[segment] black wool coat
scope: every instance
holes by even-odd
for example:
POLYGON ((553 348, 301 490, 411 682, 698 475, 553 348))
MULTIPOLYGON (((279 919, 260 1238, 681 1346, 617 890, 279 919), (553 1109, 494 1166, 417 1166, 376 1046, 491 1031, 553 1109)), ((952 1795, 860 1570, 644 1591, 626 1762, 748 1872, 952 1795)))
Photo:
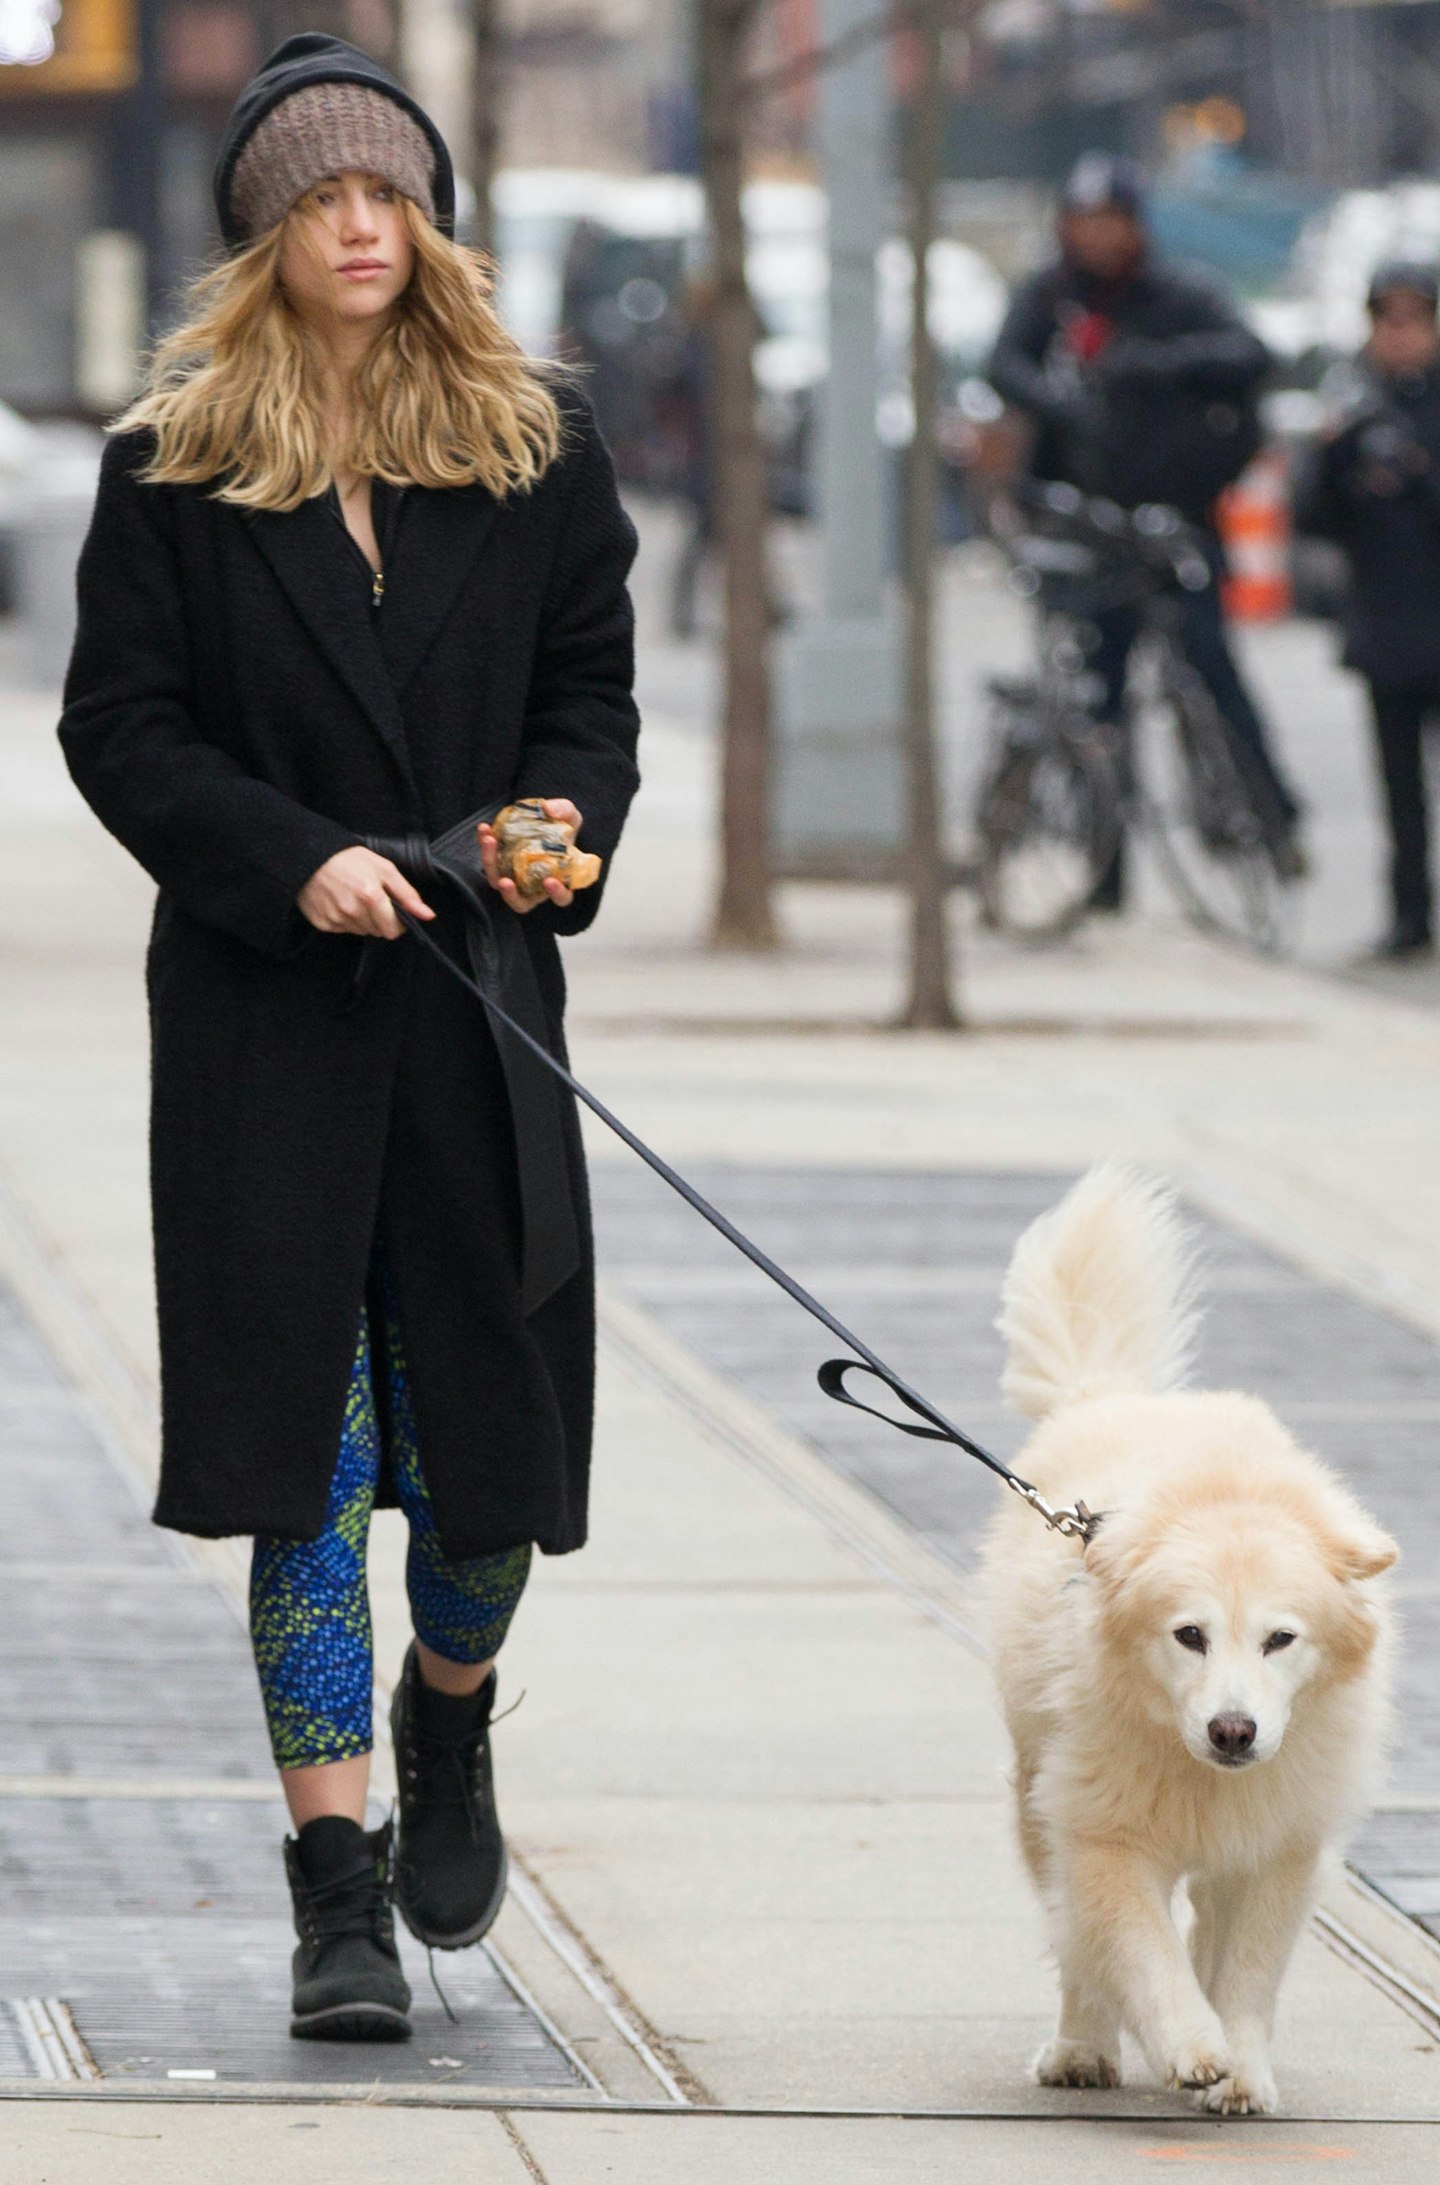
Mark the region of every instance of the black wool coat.
MULTIPOLYGON (((636 541, 588 408, 566 392, 563 453, 528 494, 409 488, 402 501, 377 612, 343 526, 321 498, 288 513, 238 511, 199 488, 143 485, 144 435, 111 440, 79 572, 79 622, 60 733, 72 775, 99 817, 159 883, 148 967, 152 1030, 152 1192, 164 1418, 158 1523, 203 1536, 259 1532, 313 1539, 322 1528, 373 1245, 379 1238, 394 1278, 427 1478, 444 1553, 469 1558, 532 1540, 554 1554, 584 1542, 593 1390, 593 1280, 582 1149, 572 1100, 564 1095, 564 1140, 583 1248, 583 1268, 527 1317, 521 1300, 518 1177, 506 1086, 482 1010, 410 941, 371 943, 314 932, 295 907, 298 890, 327 858, 366 835, 439 834, 488 803, 524 795, 570 796, 584 813, 583 846, 611 859, 637 782, 628 573, 636 541)), ((598 909, 599 888, 521 920, 557 1053, 565 994, 556 936, 582 930, 598 909)), ((461 955, 459 908, 438 898, 440 940, 461 955)))

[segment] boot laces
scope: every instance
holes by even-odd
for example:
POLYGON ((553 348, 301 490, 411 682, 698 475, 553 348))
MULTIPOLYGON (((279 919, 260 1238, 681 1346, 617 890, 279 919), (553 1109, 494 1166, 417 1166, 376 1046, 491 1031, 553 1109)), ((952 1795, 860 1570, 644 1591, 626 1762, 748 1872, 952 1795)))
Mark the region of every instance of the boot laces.
POLYGON ((433 1946, 427 1945, 427 1957, 429 1974, 434 1990, 444 2009, 446 2016, 452 2024, 460 2024, 459 2014, 454 2010, 440 1982, 436 1971, 433 1946))
POLYGON ((385 1908, 382 1894, 377 1889, 373 1872, 358 1868, 352 1873, 306 1887, 311 1935, 315 1943, 328 1943, 346 1936, 374 1937, 385 1908))
POLYGON ((431 1805, 463 1806, 472 1842, 480 1839, 479 1803, 481 1792, 479 1761, 488 1733, 488 1723, 458 1741, 429 1733, 418 1723, 412 1727, 407 1754, 407 1776, 416 1793, 431 1805))

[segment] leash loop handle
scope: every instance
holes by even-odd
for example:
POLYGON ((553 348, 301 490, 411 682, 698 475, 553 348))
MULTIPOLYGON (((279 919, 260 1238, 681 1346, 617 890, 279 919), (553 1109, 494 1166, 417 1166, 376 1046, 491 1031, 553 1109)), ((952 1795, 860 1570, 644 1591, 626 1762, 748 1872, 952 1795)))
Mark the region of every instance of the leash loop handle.
POLYGON ((963 1448, 970 1454, 978 1453, 957 1431, 943 1424, 912 1424, 861 1400, 845 1386, 845 1376, 852 1372, 875 1378, 920 1419, 934 1421, 939 1416, 887 1372, 858 1359, 832 1358, 822 1364, 817 1373, 818 1384, 827 1397, 866 1414, 909 1436, 947 1443, 963 1448))
POLYGON ((908 1436, 950 1444, 983 1461, 1062 1537, 1076 1538, 1088 1546, 1100 1520, 1082 1501, 1071 1508, 1056 1509, 1034 1485, 1001 1464, 946 1421, 941 1414, 889 1372, 859 1359, 833 1358, 822 1364, 817 1373, 818 1385, 828 1397, 877 1419, 908 1436), (847 1374, 860 1373, 878 1380, 917 1418, 932 1423, 912 1424, 858 1398, 845 1385, 847 1374))

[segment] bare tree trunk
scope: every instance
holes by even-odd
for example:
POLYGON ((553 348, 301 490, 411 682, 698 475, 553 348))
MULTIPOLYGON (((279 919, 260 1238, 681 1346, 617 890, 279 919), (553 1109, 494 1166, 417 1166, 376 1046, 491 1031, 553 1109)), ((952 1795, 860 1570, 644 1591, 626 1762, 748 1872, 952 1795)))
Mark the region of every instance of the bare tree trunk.
POLYGON ((948 891, 936 749, 933 660, 934 584, 938 506, 938 471, 935 432, 938 401, 938 360, 928 324, 928 262, 935 231, 935 200, 942 154, 945 105, 943 70, 945 0, 925 0, 917 29, 919 72, 909 132, 909 235, 914 270, 911 335, 911 383, 914 423, 906 461, 904 551, 906 589, 905 744, 909 825, 906 854, 910 891, 910 991, 900 1023, 909 1028, 951 1028, 959 1022, 951 997, 948 891))
POLYGON ((702 169, 713 251, 715 294, 709 329, 712 469, 716 532, 723 566, 724 615, 721 879, 711 932, 714 945, 763 950, 777 945, 769 839, 771 700, 769 665, 770 608, 766 561, 768 482, 758 423, 753 351, 758 322, 746 280, 743 211, 743 70, 747 39, 759 0, 699 0, 702 169))
POLYGON ((470 176, 475 196, 473 242, 488 258, 496 255, 496 225, 492 186, 499 159, 501 96, 501 0, 471 0, 472 28, 472 73, 470 149, 470 176))

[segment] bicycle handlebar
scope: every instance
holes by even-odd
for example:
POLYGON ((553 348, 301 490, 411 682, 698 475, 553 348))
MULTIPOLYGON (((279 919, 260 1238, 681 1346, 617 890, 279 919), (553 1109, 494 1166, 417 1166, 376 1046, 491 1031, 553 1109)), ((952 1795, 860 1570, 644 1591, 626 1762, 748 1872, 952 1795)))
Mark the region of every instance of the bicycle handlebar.
POLYGON ((1040 521, 1037 529, 1018 524, 1003 540, 1013 564, 1042 581, 1044 577, 1148 579, 1146 586, 1200 593, 1210 587, 1214 576, 1201 533, 1172 506, 1150 503, 1129 509, 1061 482, 1026 481, 1014 489, 1016 512, 1040 521))

